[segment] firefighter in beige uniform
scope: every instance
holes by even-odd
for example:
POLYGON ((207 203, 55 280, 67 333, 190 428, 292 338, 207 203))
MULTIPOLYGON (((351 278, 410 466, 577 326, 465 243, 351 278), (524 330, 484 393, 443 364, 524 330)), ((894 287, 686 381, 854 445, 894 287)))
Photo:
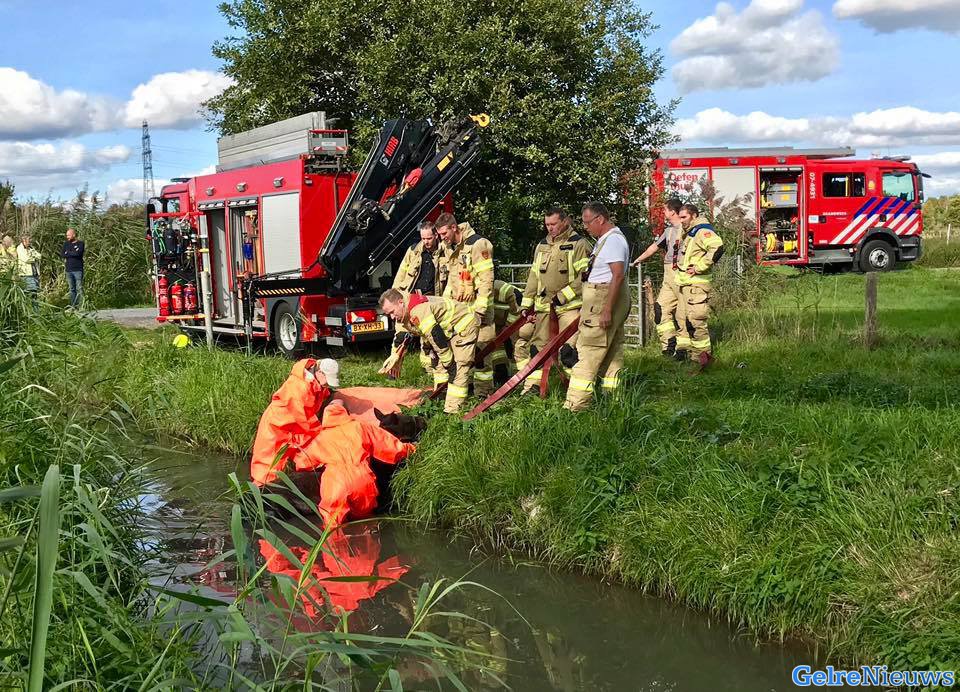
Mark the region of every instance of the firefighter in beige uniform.
POLYGON ((679 217, 681 202, 676 199, 670 199, 665 203, 663 210, 666 226, 662 233, 658 235, 642 254, 633 262, 633 266, 637 266, 661 249, 664 250, 663 281, 655 303, 658 312, 656 330, 661 347, 661 352, 664 356, 673 357, 676 351, 677 331, 678 322, 676 316, 680 299, 679 288, 675 279, 675 273, 678 254, 683 232, 679 217))
POLYGON ((623 364, 623 340, 624 326, 629 310, 629 297, 625 276, 630 254, 628 242, 618 227, 612 222, 605 206, 599 203, 591 203, 584 206, 582 213, 583 226, 597 241, 589 260, 583 290, 583 304, 578 332, 577 350, 579 358, 572 370, 564 408, 575 411, 585 409, 591 401, 597 376, 601 376, 601 387, 606 391, 611 391, 619 385, 619 374, 623 364))
MULTIPOLYGON (((481 351, 495 337, 493 288, 494 280, 493 247, 491 243, 477 234, 468 223, 458 224, 453 214, 444 213, 436 220, 436 226, 445 246, 448 277, 443 296, 468 306, 478 316, 479 326, 476 348, 481 351)), ((473 373, 474 394, 485 396, 493 392, 493 372, 491 359, 489 355, 473 373)), ((452 382, 448 386, 448 397, 450 388, 454 386, 452 382)))
POLYGON ((448 413, 457 413, 466 397, 475 356, 479 323, 478 315, 470 304, 455 301, 449 298, 429 297, 417 293, 409 294, 389 288, 380 298, 380 305, 383 312, 404 325, 407 330, 428 342, 438 359, 438 367, 452 373, 447 388, 444 411, 448 413))
MULTIPOLYGON (((409 293, 418 292, 428 296, 440 296, 446 283, 446 260, 433 221, 423 221, 419 227, 420 241, 409 248, 405 253, 391 287, 409 293)), ((434 359, 427 343, 421 341, 419 359, 425 370, 434 375, 434 388, 447 382, 446 370, 434 368, 432 363, 434 359)), ((399 348, 406 340, 409 333, 401 322, 395 322, 395 336, 390 355, 380 372, 387 372, 396 361, 399 348)))
POLYGON ((698 208, 691 204, 683 204, 679 214, 685 232, 677 264, 676 281, 680 289, 680 300, 677 316, 681 331, 677 339, 677 352, 686 350, 691 358, 703 369, 713 360, 708 324, 712 266, 723 254, 723 241, 708 221, 700 216, 698 208))
MULTIPOLYGON (((560 332, 579 318, 582 304, 582 274, 589 263, 590 245, 587 239, 573 231, 570 218, 561 208, 551 208, 545 214, 546 238, 537 246, 523 296, 522 308, 534 311, 535 321, 519 329, 516 357, 518 370, 525 367, 531 356, 531 346, 541 349, 549 340, 551 308, 557 313, 560 332)), ((576 332, 561 349, 559 356, 562 365, 568 369, 576 362, 576 332)), ((524 383, 524 391, 530 390, 540 382, 541 370, 534 370, 524 383)))

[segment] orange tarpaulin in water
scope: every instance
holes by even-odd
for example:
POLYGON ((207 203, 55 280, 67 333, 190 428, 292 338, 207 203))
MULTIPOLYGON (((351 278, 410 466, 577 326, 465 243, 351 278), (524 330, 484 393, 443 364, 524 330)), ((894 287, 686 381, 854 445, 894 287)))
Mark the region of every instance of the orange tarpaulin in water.
POLYGON ((430 390, 403 388, 381 387, 354 387, 336 390, 335 398, 343 401, 346 408, 353 418, 376 424, 379 422, 374 413, 374 407, 385 414, 401 412, 401 407, 413 407, 419 405, 430 390))
MULTIPOLYGON (((329 595, 330 606, 337 612, 349 612, 357 610, 363 601, 370 599, 407 573, 410 568, 402 564, 396 555, 381 561, 380 556, 382 548, 378 535, 365 527, 362 533, 346 533, 341 529, 331 533, 311 570, 302 596, 303 610, 310 619, 316 619, 319 614, 316 608, 325 602, 324 591, 329 595), (329 581, 329 579, 343 577, 371 577, 368 581, 329 581)), ((261 554, 266 560, 266 567, 271 573, 288 575, 295 580, 299 580, 301 568, 290 562, 276 547, 261 538, 259 545, 261 554)), ((302 564, 310 553, 306 547, 290 546, 290 551, 302 564)))
POLYGON ((370 463, 373 458, 388 464, 396 464, 415 450, 415 445, 402 442, 396 437, 375 424, 353 418, 339 401, 335 400, 324 410, 321 430, 296 458, 297 469, 303 470, 324 466, 320 481, 320 497, 319 510, 328 524, 337 525, 349 519, 361 519, 371 516, 376 509, 379 493, 370 463))
POLYGON ((322 429, 317 414, 330 391, 326 385, 322 385, 306 370, 317 362, 313 359, 302 359, 294 365, 288 378, 274 394, 259 423, 253 449, 251 464, 251 476, 258 485, 264 485, 276 479, 278 471, 282 471, 299 447, 305 446, 322 429), (290 445, 283 458, 276 460, 284 444, 290 445))

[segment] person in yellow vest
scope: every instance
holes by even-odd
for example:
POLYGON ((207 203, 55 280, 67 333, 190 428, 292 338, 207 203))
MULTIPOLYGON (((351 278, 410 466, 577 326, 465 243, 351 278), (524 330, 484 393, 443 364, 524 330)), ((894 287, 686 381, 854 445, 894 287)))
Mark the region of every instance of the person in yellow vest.
MULTIPOLYGON (((438 296, 442 294, 446 279, 446 259, 443 253, 434 223, 430 221, 423 221, 419 227, 420 240, 409 248, 404 255, 392 284, 393 288, 410 293, 418 292, 428 296, 438 296)), ((396 362, 401 345, 409 340, 407 347, 407 353, 418 348, 420 363, 428 373, 434 373, 434 388, 447 382, 446 370, 437 371, 431 364, 432 355, 427 344, 412 336, 399 321, 395 326, 395 335, 391 350, 391 354, 383 364, 382 372, 389 371, 396 362)))
MULTIPOLYGON (((493 247, 490 241, 478 235, 467 222, 459 224, 453 214, 443 213, 437 218, 436 227, 443 242, 447 260, 448 279, 443 296, 465 305, 476 315, 479 323, 477 349, 483 349, 495 336, 493 308, 493 294, 494 274, 493 247)), ((486 396, 493 392, 493 376, 492 361, 489 356, 473 372, 474 394, 486 396)))
POLYGON ((12 237, 8 235, 4 235, 0 244, 0 272, 8 271, 13 273, 17 268, 17 264, 18 260, 17 251, 12 237))
MULTIPOLYGON (((499 280, 494 280, 494 326, 496 334, 514 324, 522 315, 521 305, 522 297, 520 290, 511 283, 499 280)), ((509 360, 516 362, 516 347, 517 333, 507 340, 490 355, 494 373, 494 384, 498 387, 505 383, 509 378, 509 360)))
POLYGON ((24 234, 21 238, 21 243, 17 246, 16 251, 18 262, 18 275, 24 286, 26 292, 35 302, 39 291, 39 263, 41 256, 38 250, 32 246, 32 237, 24 234))
POLYGON ((394 289, 389 289, 381 295, 379 303, 383 312, 404 326, 411 333, 428 342, 437 359, 436 368, 445 370, 449 373, 444 410, 447 414, 458 412, 467 396, 476 350, 478 332, 480 327, 478 315, 469 304, 447 298, 429 297, 416 293, 410 294, 394 289))
POLYGON ((680 222, 679 213, 682 205, 679 199, 669 199, 663 206, 665 228, 633 263, 635 267, 660 250, 664 250, 663 280, 655 305, 656 329, 663 356, 671 358, 675 357, 678 324, 676 320, 676 315, 680 299, 679 290, 675 278, 679 249, 684 231, 680 222))
POLYGON ((577 344, 578 360, 572 370, 564 408, 574 411, 584 410, 592 400, 596 378, 600 374, 602 389, 609 392, 617 388, 623 363, 623 347, 624 325, 629 312, 629 297, 626 275, 630 254, 628 241, 612 220, 606 207, 597 201, 583 206, 581 217, 584 228, 597 241, 584 272, 583 297, 577 344))
MULTIPOLYGON (((532 348, 541 349, 549 339, 551 309, 557 314, 560 332, 579 318, 582 301, 582 274, 588 265, 591 246, 588 240, 572 229, 572 221, 565 211, 559 208, 550 208, 543 214, 547 235, 537 247, 523 294, 522 308, 534 311, 535 321, 521 328, 516 349, 517 369, 525 367, 532 354, 532 348)), ((572 368, 576 361, 576 332, 561 349, 558 359, 565 368, 572 368)), ((524 391, 532 390, 540 381, 542 371, 536 370, 530 374, 524 384, 524 391)))
POLYGON ((723 255, 723 241, 706 218, 701 217, 698 207, 692 204, 684 204, 679 212, 680 220, 685 231, 676 273, 676 282, 680 289, 680 300, 677 316, 681 331, 677 339, 677 355, 685 351, 694 362, 698 363, 700 371, 707 367, 713 360, 708 324, 713 265, 723 255))

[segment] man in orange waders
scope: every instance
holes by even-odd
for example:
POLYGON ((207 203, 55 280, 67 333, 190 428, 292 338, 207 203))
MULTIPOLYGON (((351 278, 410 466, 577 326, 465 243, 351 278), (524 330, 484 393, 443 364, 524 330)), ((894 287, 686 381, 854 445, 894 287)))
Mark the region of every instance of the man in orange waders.
POLYGON ((321 430, 294 460, 299 471, 323 467, 320 483, 320 501, 318 506, 326 525, 339 525, 347 519, 361 519, 371 516, 376 508, 379 495, 376 478, 371 468, 372 458, 387 464, 397 464, 415 450, 415 445, 403 442, 374 424, 352 418, 341 402, 335 399, 323 410, 321 430))
POLYGON ((275 393, 260 420, 253 448, 251 464, 251 477, 256 484, 262 486, 275 481, 278 472, 283 471, 287 463, 321 431, 322 426, 317 416, 323 405, 331 396, 330 387, 339 387, 339 365, 333 359, 324 359, 318 362, 313 359, 302 359, 294 365, 288 378, 275 393), (281 455, 284 444, 288 447, 281 455))

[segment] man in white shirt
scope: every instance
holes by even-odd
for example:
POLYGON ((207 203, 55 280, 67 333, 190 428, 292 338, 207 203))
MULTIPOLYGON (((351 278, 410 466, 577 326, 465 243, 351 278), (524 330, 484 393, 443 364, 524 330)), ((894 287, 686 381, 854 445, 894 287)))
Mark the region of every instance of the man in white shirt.
POLYGON ((577 344, 578 360, 571 373, 570 382, 564 407, 569 410, 578 411, 588 407, 592 399, 596 378, 601 375, 601 389, 612 392, 619 384, 619 376, 623 363, 623 342, 624 324, 629 311, 629 294, 626 278, 627 266, 630 260, 629 245, 624 235, 611 219, 608 211, 602 203, 592 202, 583 206, 581 218, 585 230, 597 241, 584 276, 583 291, 583 306, 581 310, 577 344))

